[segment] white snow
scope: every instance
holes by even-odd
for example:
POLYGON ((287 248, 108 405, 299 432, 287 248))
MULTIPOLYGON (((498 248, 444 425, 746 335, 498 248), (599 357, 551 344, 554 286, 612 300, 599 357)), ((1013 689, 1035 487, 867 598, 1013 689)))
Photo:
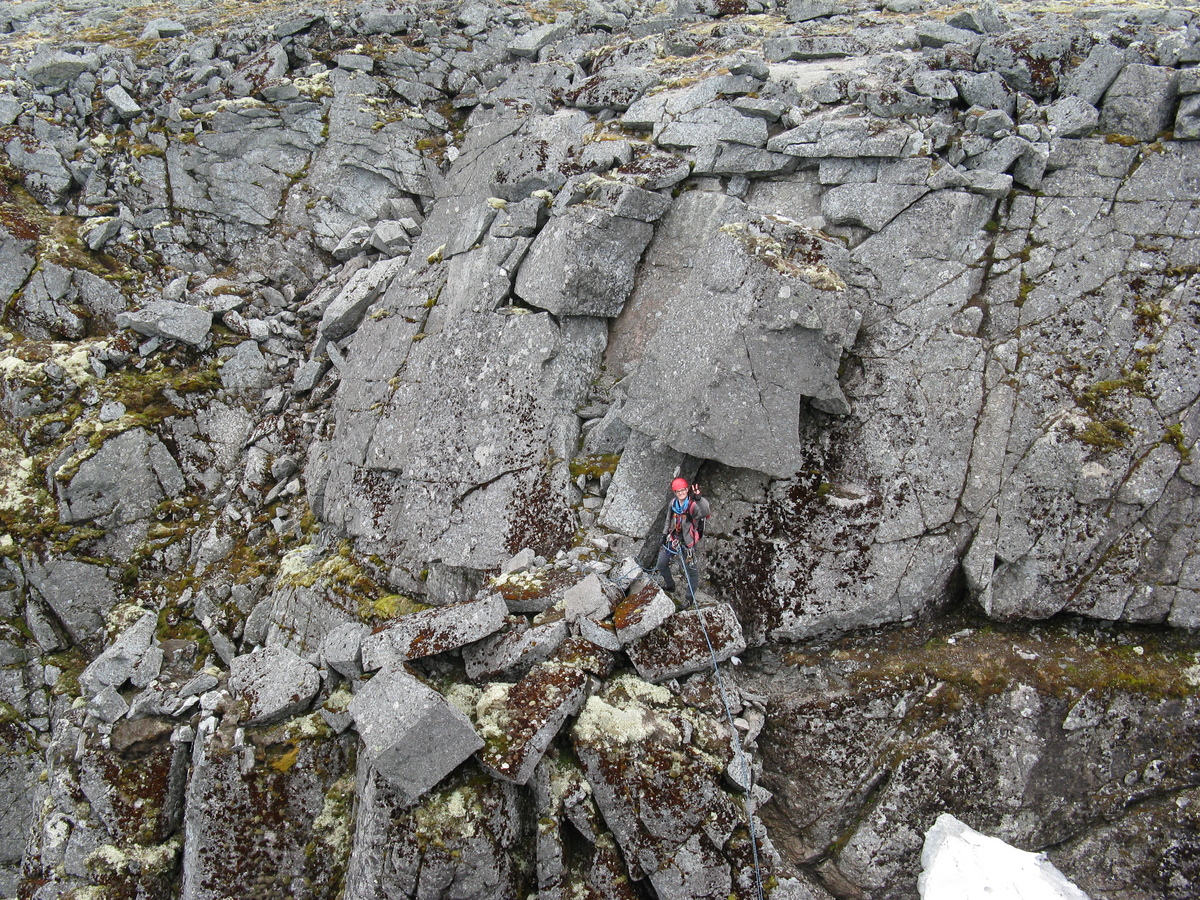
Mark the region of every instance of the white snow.
POLYGON ((926 834, 922 858, 923 871, 918 880, 918 888, 922 900, 1088 900, 1088 896, 1063 876, 1043 855, 1020 850, 1000 840, 975 831, 950 814, 943 813, 926 834))

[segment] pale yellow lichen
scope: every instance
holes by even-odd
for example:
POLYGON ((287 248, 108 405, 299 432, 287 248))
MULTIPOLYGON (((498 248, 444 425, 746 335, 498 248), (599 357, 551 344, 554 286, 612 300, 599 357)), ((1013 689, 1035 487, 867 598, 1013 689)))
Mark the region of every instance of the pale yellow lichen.
POLYGON ((637 744, 650 738, 653 732, 646 724, 644 713, 640 710, 626 710, 612 706, 597 696, 592 696, 587 701, 576 722, 572 732, 575 739, 586 744, 614 743, 626 745, 637 744))
POLYGON ((444 696, 447 701, 474 723, 477 713, 477 708, 482 693, 480 689, 468 683, 455 683, 445 692, 444 696))

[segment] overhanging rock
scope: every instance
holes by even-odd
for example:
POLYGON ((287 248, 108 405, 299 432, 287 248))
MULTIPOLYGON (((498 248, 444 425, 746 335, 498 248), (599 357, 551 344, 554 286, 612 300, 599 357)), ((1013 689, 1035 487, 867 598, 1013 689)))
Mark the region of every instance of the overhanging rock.
POLYGON ((792 475, 799 465, 798 423, 806 403, 826 412, 844 415, 850 408, 837 379, 842 353, 854 343, 861 317, 847 302, 848 289, 836 269, 847 260, 841 244, 785 219, 747 215, 747 220, 715 228, 700 251, 690 275, 662 300, 657 310, 639 310, 638 314, 662 318, 629 381, 627 398, 620 415, 630 426, 685 454, 780 476, 792 475))
POLYGON ((467 718, 439 694, 399 667, 382 670, 359 691, 348 707, 372 765, 408 803, 416 800, 483 745, 467 718))

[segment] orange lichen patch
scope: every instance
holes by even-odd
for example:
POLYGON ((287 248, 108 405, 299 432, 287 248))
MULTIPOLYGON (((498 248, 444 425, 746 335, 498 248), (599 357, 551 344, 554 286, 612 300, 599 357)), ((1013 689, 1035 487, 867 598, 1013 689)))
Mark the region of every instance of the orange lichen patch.
POLYGON ((640 623, 646 608, 655 598, 661 590, 654 582, 649 582, 616 606, 612 618, 614 626, 620 631, 640 623))

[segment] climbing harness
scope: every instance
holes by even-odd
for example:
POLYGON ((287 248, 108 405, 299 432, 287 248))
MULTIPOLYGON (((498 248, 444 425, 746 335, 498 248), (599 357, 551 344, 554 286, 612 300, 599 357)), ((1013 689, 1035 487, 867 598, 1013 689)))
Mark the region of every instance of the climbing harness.
MULTIPOLYGON (((763 885, 756 830, 754 823, 753 799, 750 795, 751 782, 749 769, 720 671, 719 665, 707 626, 702 620, 701 626, 711 658, 713 670, 720 695, 732 736, 736 757, 740 765, 743 782, 746 786, 746 804, 747 822, 753 857, 757 900, 763 900, 763 885)), ((686 564, 681 566, 688 584, 693 609, 699 609, 696 597, 696 587, 693 583, 686 564)), ((683 548, 673 550, 668 546, 668 552, 672 555, 680 555, 683 559, 683 548)), ((653 573, 641 566, 643 572, 653 578, 653 573)))

